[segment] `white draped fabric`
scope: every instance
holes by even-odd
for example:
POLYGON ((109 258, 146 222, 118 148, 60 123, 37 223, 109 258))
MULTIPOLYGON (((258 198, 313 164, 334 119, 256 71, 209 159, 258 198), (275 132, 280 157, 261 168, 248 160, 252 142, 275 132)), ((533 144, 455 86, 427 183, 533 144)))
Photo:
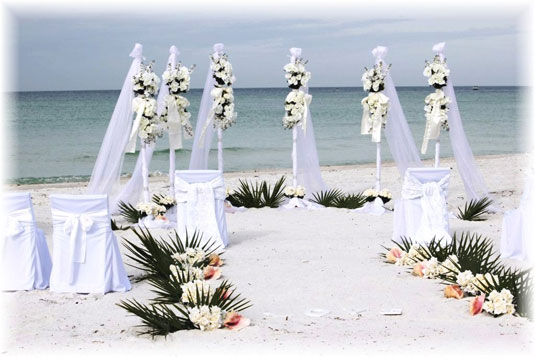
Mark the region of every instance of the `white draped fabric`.
POLYGON ((534 221, 535 213, 535 177, 532 171, 527 176, 524 189, 519 208, 505 212, 502 225, 502 230, 500 246, 500 252, 503 258, 509 258, 523 260, 532 262, 534 260, 535 236, 535 225, 534 221))
MULTIPOLYGON (((297 131, 297 149, 296 153, 297 169, 297 179, 298 185, 305 187, 306 195, 311 197, 313 193, 328 189, 322 178, 317 151, 313 125, 311 117, 311 111, 307 108, 305 122, 301 124, 297 131)), ((301 57, 301 48, 290 49, 292 63, 301 57)), ((308 94, 308 85, 303 89, 308 94)))
MULTIPOLYGON (((208 159, 213 137, 215 130, 212 123, 206 123, 211 119, 209 115, 213 102, 213 97, 211 96, 211 92, 214 87, 215 83, 212 73, 210 61, 203 91, 203 93, 198 114, 191 155, 189 169, 192 170, 206 170, 208 167, 208 159)), ((213 45, 213 56, 216 58, 222 54, 224 49, 224 45, 220 43, 213 45)))
POLYGON ((50 291, 84 293, 105 293, 109 291, 126 291, 131 289, 130 283, 126 275, 115 235, 111 230, 107 195, 50 195, 54 229, 53 238, 54 245, 53 256, 53 266, 50 281, 50 291))
MULTIPOLYGON (((468 199, 480 199, 484 197, 490 197, 483 178, 476 163, 469 143, 464 130, 451 78, 448 78, 446 87, 443 88, 445 95, 450 98, 451 102, 449 106, 448 118, 449 130, 451 145, 459 172, 463 181, 468 199)), ((433 50, 442 58, 444 58, 444 51, 445 43, 444 42, 433 45, 433 50)))
MULTIPOLYGON (((406 169, 410 167, 421 167, 422 163, 412 134, 409 127, 401 105, 397 93, 396 88, 392 79, 389 71, 385 79, 385 88, 383 92, 389 99, 389 108, 387 116, 387 123, 385 129, 385 134, 390 151, 393 158, 400 173, 401 177, 404 177, 406 169)), ((383 46, 378 46, 371 51, 378 65, 381 61, 386 66, 384 62, 384 58, 388 52, 388 48, 383 46)))
POLYGON ((450 168, 408 168, 405 174, 404 181, 402 187, 401 199, 396 201, 394 213, 394 227, 393 240, 400 242, 401 237, 410 238, 413 242, 428 243, 432 238, 441 239, 443 243, 451 243, 451 237, 449 233, 449 229, 447 205, 446 201, 450 175, 450 168))
MULTIPOLYGON (((128 142, 132 126, 132 101, 134 97, 132 79, 135 74, 139 71, 142 60, 142 45, 137 43, 129 56, 134 58, 124 82, 98 155, 87 190, 88 194, 108 194, 111 198, 113 208, 116 202, 113 198, 117 196, 119 192, 119 181, 123 164, 125 149, 128 142)), ((133 176, 138 176, 135 170, 133 176)))
POLYGON ((0 218, 3 227, 0 231, 1 255, 0 268, 2 276, 0 289, 7 291, 45 289, 49 286, 49 280, 52 264, 45 237, 43 231, 36 227, 30 193, 7 193, 2 198, 2 210, 0 218))
POLYGON ((210 239, 218 243, 223 247, 228 246, 228 240, 226 222, 224 208, 224 201, 226 197, 226 192, 223 177, 221 172, 217 170, 187 170, 187 171, 175 171, 175 192, 177 204, 177 223, 179 235, 184 238, 186 231, 191 235, 196 229, 203 233, 203 238, 207 240, 210 239))

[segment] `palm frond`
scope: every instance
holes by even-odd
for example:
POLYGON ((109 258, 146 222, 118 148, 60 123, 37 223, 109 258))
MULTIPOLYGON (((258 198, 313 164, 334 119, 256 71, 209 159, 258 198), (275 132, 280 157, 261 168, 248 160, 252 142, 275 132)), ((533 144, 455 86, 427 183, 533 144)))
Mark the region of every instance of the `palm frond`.
POLYGON ((357 193, 355 194, 351 194, 341 195, 334 200, 334 207, 341 208, 352 209, 356 209, 362 207, 366 202, 366 197, 361 193, 357 193))
POLYGON ((238 207, 255 208, 270 207, 274 208, 279 207, 284 199, 284 187, 285 178, 281 177, 272 187, 265 181, 257 182, 253 183, 245 180, 239 180, 239 186, 232 194, 227 197, 227 200, 234 206, 238 207))
POLYGON ((493 202, 492 200, 487 197, 484 197, 478 200, 471 200, 467 203, 465 203, 464 208, 458 208, 457 217, 462 220, 471 221, 484 221, 488 219, 483 215, 490 213, 489 209, 493 202))
POLYGON ((280 206, 284 199, 285 177, 283 175, 272 187, 264 180, 261 185, 262 195, 262 203, 264 207, 276 208, 280 206))
POLYGON ((140 335, 147 334, 152 336, 165 335, 181 330, 195 329, 195 326, 191 322, 187 316, 187 312, 183 307, 177 306, 157 305, 159 304, 144 305, 134 300, 126 300, 116 304, 120 307, 126 310, 131 314, 138 316, 143 323, 137 327, 145 327, 147 330, 139 332, 140 335), (178 314, 173 310, 173 306, 178 313, 178 314))
POLYGON ((111 219, 111 228, 113 231, 122 230, 126 230, 130 229, 130 226, 122 226, 118 225, 116 221, 113 219, 111 219))
POLYGON ((327 207, 334 207, 335 203, 339 197, 340 198, 343 194, 342 190, 337 189, 331 189, 329 190, 321 191, 313 193, 313 197, 311 201, 324 206, 327 207))
POLYGON ((121 216, 123 216, 126 221, 130 223, 138 223, 142 216, 141 214, 132 204, 123 202, 124 201, 119 201, 118 204, 118 211, 121 216))

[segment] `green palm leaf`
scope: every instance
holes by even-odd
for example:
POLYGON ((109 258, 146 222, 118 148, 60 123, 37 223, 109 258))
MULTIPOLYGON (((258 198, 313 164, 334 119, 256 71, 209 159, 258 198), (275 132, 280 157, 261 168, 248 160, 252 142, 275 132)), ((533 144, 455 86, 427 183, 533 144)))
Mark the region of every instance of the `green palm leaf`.
POLYGON ((457 217, 462 220, 473 221, 484 221, 488 219, 484 215, 491 212, 489 209, 493 202, 492 200, 487 197, 477 200, 472 200, 468 203, 465 204, 463 209, 459 208, 458 209, 457 217))
POLYGON ((118 211, 121 216, 123 216, 126 221, 130 223, 138 223, 139 221, 142 217, 141 213, 131 204, 123 202, 124 201, 119 201, 118 204, 118 211))
POLYGON ((313 197, 311 201, 324 206, 327 207, 333 207, 335 206, 335 202, 342 196, 343 196, 343 192, 341 190, 337 189, 330 189, 330 190, 315 192, 317 193, 313 193, 313 197))

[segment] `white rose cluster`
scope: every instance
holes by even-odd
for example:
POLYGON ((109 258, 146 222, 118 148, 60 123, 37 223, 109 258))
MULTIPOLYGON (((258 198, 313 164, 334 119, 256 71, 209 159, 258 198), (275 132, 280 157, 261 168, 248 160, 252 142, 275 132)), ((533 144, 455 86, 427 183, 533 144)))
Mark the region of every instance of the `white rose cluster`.
POLYGON ((234 102, 233 89, 230 87, 224 88, 216 87, 211 90, 211 95, 213 98, 213 103, 210 114, 214 116, 214 127, 220 128, 224 131, 233 125, 236 121, 237 113, 234 111, 235 107, 234 102))
POLYGON ((305 194, 306 196, 306 191, 304 187, 299 185, 300 186, 293 187, 289 187, 291 186, 286 187, 284 191, 284 195, 289 198, 297 197, 298 198, 304 198, 305 194))
POLYGON ((397 259, 395 265, 402 266, 411 266, 413 265, 420 260, 423 248, 418 244, 412 244, 408 252, 404 252, 404 250, 401 254, 401 257, 397 259))
POLYGON ((285 77, 289 87, 293 89, 298 89, 301 87, 306 86, 311 77, 311 73, 306 71, 305 65, 306 63, 302 59, 298 59, 293 63, 289 63, 284 66, 284 71, 286 72, 285 77))
POLYGON ((461 289, 467 293, 474 295, 478 292, 480 292, 482 288, 488 287, 490 283, 491 284, 495 283, 495 284, 499 283, 498 276, 489 273, 483 274, 479 274, 479 273, 474 276, 472 272, 468 270, 465 271, 461 272, 457 275, 457 283, 461 289))
POLYGON ((222 326, 222 316, 223 312, 220 308, 216 306, 212 306, 202 305, 203 306, 190 308, 188 316, 189 320, 201 330, 204 331, 209 331, 217 329, 222 326))
POLYGON ((188 68, 179 63, 173 69, 169 63, 167 70, 163 73, 162 78, 166 83, 169 89, 169 94, 175 94, 184 93, 188 91, 190 87, 190 73, 193 71, 194 67, 188 68))
POLYGON ((447 85, 447 81, 450 71, 447 67, 445 59, 443 59, 438 55, 436 55, 433 60, 433 62, 426 61, 425 67, 423 72, 424 76, 428 77, 428 84, 433 87, 439 89, 447 85))
POLYGON ((487 299, 484 303, 482 309, 493 315, 497 316, 505 314, 512 314, 516 311, 513 302, 513 296, 508 289, 503 289, 498 293, 495 289, 488 295, 487 299))
POLYGON ((185 249, 185 252, 180 254, 178 253, 173 254, 172 257, 173 259, 182 265, 186 265, 193 266, 204 261, 207 257, 206 252, 200 248, 189 248, 189 247, 185 249))
POLYGON ((174 197, 167 195, 166 196, 158 197, 158 204, 162 205, 168 209, 176 205, 176 201, 174 197))
POLYGON ((446 96, 442 89, 436 89, 434 93, 429 94, 425 99, 425 107, 424 107, 426 119, 429 121, 432 120, 438 121, 444 130, 449 130, 448 123, 448 118, 447 114, 449 110, 449 105, 451 102, 450 98, 446 96))
POLYGON ((283 127, 286 129, 290 129, 306 120, 305 116, 305 109, 307 105, 310 105, 312 97, 308 94, 302 91, 294 89, 287 96, 285 102, 285 108, 286 114, 283 120, 283 127))
POLYGON ((195 304, 200 296, 197 296, 197 292, 202 295, 210 294, 211 297, 215 291, 209 284, 209 283, 203 280, 194 280, 189 282, 188 282, 181 285, 182 293, 181 299, 183 303, 188 304, 195 304))
POLYGON ((369 130, 369 134, 371 134, 373 127, 373 122, 380 121, 382 127, 384 128, 386 125, 387 120, 386 120, 389 107, 389 98, 381 93, 372 92, 366 97, 361 101, 364 111, 369 112, 368 120, 370 121, 369 130))
POLYGON ((390 66, 384 71, 384 66, 382 61, 372 67, 374 68, 369 69, 365 67, 365 71, 361 79, 363 83, 363 88, 365 91, 375 93, 384 90, 384 81, 390 66))
POLYGON ((166 208, 165 207, 160 205, 153 202, 141 202, 137 204, 136 209, 140 212, 142 216, 150 216, 157 217, 157 216, 165 214, 166 210, 166 208))
POLYGON ((228 55, 224 54, 217 57, 211 55, 211 68, 213 76, 216 82, 216 87, 226 86, 230 86, 234 83, 235 79, 231 63, 228 60, 228 55))
POLYGON ((185 276, 190 278, 190 280, 203 280, 204 278, 204 274, 202 269, 188 265, 180 266, 174 265, 170 265, 170 269, 171 275, 174 279, 179 280, 179 272, 183 273, 181 275, 185 276))
POLYGON ((158 92, 160 81, 159 77, 154 73, 152 69, 153 63, 147 66, 142 63, 140 66, 140 71, 134 75, 132 80, 133 88, 134 93, 138 96, 146 96, 144 97, 154 96, 158 92))
POLYGON ((457 268, 458 259, 456 255, 449 255, 445 261, 441 263, 440 264, 439 269, 439 273, 440 275, 451 276, 456 274, 459 273, 458 266, 457 268))

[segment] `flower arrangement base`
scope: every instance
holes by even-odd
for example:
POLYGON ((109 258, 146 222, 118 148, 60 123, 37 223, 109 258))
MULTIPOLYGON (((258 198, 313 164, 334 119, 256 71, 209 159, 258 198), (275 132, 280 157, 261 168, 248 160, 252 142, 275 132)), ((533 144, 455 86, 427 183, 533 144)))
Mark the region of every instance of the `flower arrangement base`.
POLYGON ((374 201, 370 202, 368 202, 362 207, 354 210, 360 213, 365 213, 373 215, 381 215, 385 213, 385 209, 383 205, 383 200, 382 202, 381 198, 377 197, 374 201))
POLYGON ((172 222, 166 217, 160 218, 155 218, 151 216, 148 216, 143 218, 138 222, 138 226, 141 227, 149 229, 154 228, 166 229, 170 229, 174 228, 174 226, 172 222))
POLYGON ((314 210, 323 208, 323 206, 317 204, 301 198, 293 197, 285 205, 281 206, 286 209, 303 208, 303 209, 314 210))

